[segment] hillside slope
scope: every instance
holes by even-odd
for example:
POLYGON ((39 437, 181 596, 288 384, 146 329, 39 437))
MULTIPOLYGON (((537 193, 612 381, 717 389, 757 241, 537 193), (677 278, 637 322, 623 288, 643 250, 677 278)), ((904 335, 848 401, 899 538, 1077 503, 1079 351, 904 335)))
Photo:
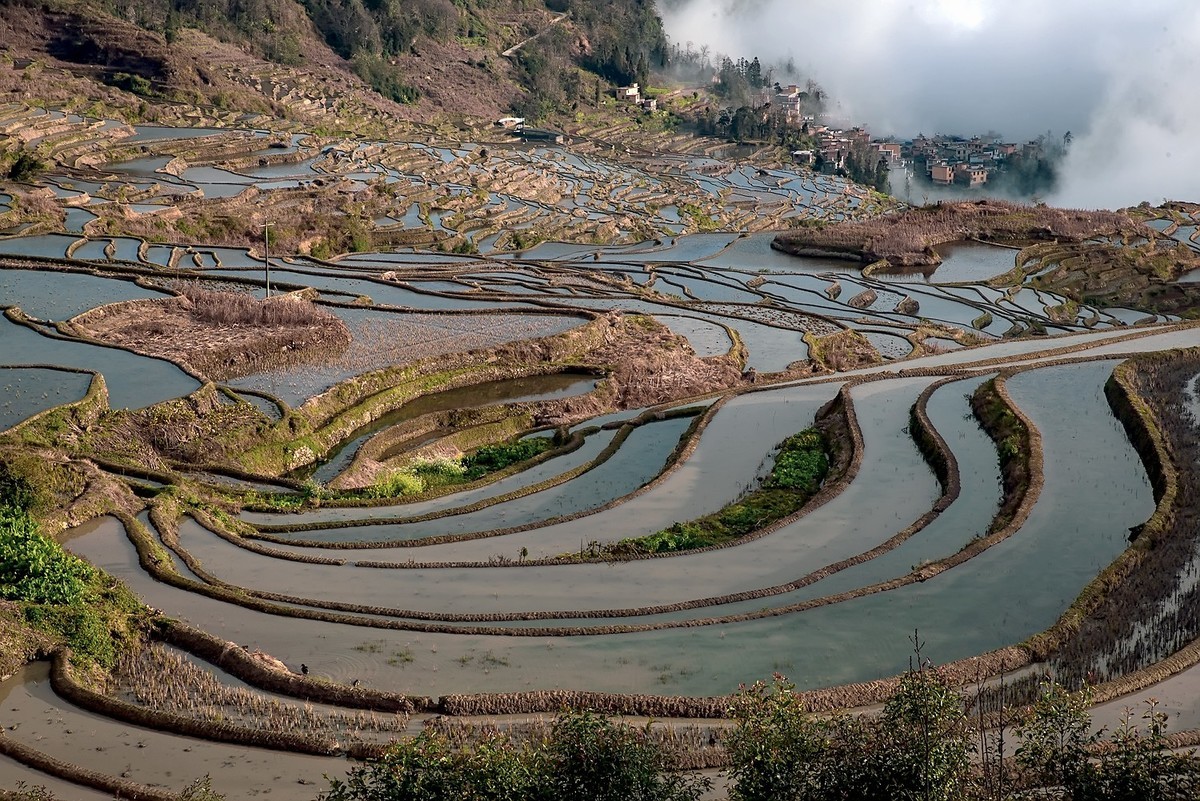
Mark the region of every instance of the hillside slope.
POLYGON ((12 69, 0 69, 0 98, 72 105, 81 110, 95 101, 141 119, 153 114, 140 99, 266 114, 352 130, 375 118, 428 123, 462 118, 493 119, 518 109, 530 116, 572 109, 582 97, 595 97, 601 82, 636 80, 665 41, 654 6, 632 0, 527 2, 523 0, 424 0, 363 3, 359 0, 195 0, 118 3, 101 0, 49 0, 43 3, 16 2, 0 5, 0 52, 12 69), (504 52, 522 42, 529 42, 506 57, 504 52))

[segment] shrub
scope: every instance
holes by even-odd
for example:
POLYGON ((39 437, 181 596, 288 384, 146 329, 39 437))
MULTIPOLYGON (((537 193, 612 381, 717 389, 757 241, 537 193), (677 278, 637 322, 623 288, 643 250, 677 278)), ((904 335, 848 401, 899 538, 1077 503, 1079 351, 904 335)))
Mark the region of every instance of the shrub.
POLYGON ((353 58, 351 64, 355 73, 378 93, 386 98, 402 104, 413 104, 419 101, 422 92, 416 87, 405 83, 399 70, 380 57, 360 50, 353 58))
POLYGON ((761 681, 749 687, 742 686, 731 711, 737 727, 724 739, 730 762, 730 776, 733 781, 731 796, 732 801, 772 801, 783 798, 820 797, 814 793, 821 784, 821 761, 827 745, 827 733, 831 728, 828 721, 819 721, 808 714, 799 695, 794 692, 794 685, 777 673, 771 686, 761 681))
POLYGON ((531 459, 553 447, 553 440, 549 437, 533 437, 515 442, 483 446, 470 455, 463 458, 462 462, 468 480, 474 480, 488 473, 501 470, 513 464, 531 459))
POLYGON ((950 801, 959 797, 969 780, 971 746, 963 696, 937 669, 910 669, 902 676, 898 689, 886 703, 881 721, 884 754, 876 780, 880 786, 893 789, 885 797, 922 799, 926 801, 950 801))
POLYGON ((45 169, 45 164, 29 153, 20 153, 8 171, 8 180, 21 182, 33 180, 45 169))
POLYGON ((648 738, 646 730, 627 726, 590 712, 565 712, 557 717, 545 739, 522 743, 502 734, 489 734, 472 747, 461 747, 439 732, 426 730, 411 740, 393 744, 382 758, 352 769, 345 780, 333 779, 323 801, 555 801, 566 798, 575 801, 695 801, 709 786, 706 779, 669 773, 670 755, 648 738))
POLYGON ((771 487, 800 490, 812 493, 818 488, 828 469, 828 461, 822 436, 815 429, 806 429, 786 439, 781 445, 772 472, 765 485, 771 487))
POLYGON ((1033 785, 1053 789, 1053 797, 1081 801, 1133 801, 1182 801, 1196 798, 1200 792, 1200 768, 1189 756, 1173 754, 1165 735, 1167 718, 1151 699, 1142 715, 1143 727, 1135 726, 1132 709, 1127 709, 1118 728, 1105 739, 1102 731, 1093 731, 1088 711, 1091 701, 1090 688, 1071 693, 1053 681, 1042 685, 1039 697, 1017 730, 1022 742, 1016 753, 1016 762, 1033 785))
POLYGON ((416 461, 409 467, 415 474, 426 481, 427 486, 434 486, 457 482, 462 479, 466 471, 461 461, 457 459, 444 458, 416 461))
POLYGON ((420 476, 406 469, 393 471, 378 481, 367 490, 367 496, 375 498, 385 498, 419 494, 425 491, 426 483, 420 476))
POLYGON ((105 78, 105 82, 112 86, 143 97, 152 97, 156 95, 152 83, 144 76, 122 72, 116 72, 105 78))
POLYGON ((809 492, 815 491, 828 468, 828 461, 823 451, 817 450, 784 451, 778 457, 768 485, 790 489, 799 489, 809 492))
POLYGON ((740 690, 731 713, 737 726, 725 739, 729 754, 733 801, 773 801, 802 798, 811 801, 878 798, 942 801, 964 797, 970 767, 968 734, 961 696, 934 670, 909 670, 879 717, 840 715, 816 717, 807 713, 793 685, 777 674, 771 686, 761 682, 740 690))
POLYGON ((30 481, 26 475, 19 471, 9 461, 0 461, 0 507, 8 507, 13 510, 30 511, 43 500, 37 488, 30 481))
POLYGON ((488 474, 529 459, 553 447, 553 440, 548 437, 537 437, 512 443, 484 446, 471 455, 459 458, 441 458, 415 461, 404 467, 389 473, 366 491, 368 497, 381 498, 420 494, 430 489, 474 481, 488 474))
POLYGON ((625 801, 630 798, 648 801, 685 801, 699 798, 708 787, 707 781, 695 776, 672 774, 669 754, 648 738, 648 729, 637 729, 590 712, 571 711, 561 714, 554 723, 546 749, 547 760, 545 786, 549 798, 588 801, 625 801))
POLYGON ((22 781, 18 781, 13 790, 0 790, 0 801, 56 801, 57 797, 45 787, 40 785, 31 787, 22 781))
POLYGON ((94 570, 81 559, 65 552, 59 544, 41 534, 37 524, 26 512, 7 507, 0 507, 0 598, 39 604, 73 604, 80 601, 89 581, 94 575, 94 570))
MULTIPOLYGON (((485 799, 498 799, 507 797, 475 785, 475 774, 479 773, 472 753, 455 747, 445 735, 425 730, 414 739, 393 744, 381 759, 351 770, 345 782, 333 778, 329 793, 322 796, 327 801, 418 801, 447 801, 472 798, 485 799)), ((488 752, 494 764, 509 755, 507 741, 492 744, 488 752)))
POLYGON ((71 647, 74 657, 85 662, 93 662, 108 669, 117 663, 117 641, 109 621, 98 606, 83 604, 64 606, 38 604, 26 607, 25 618, 33 626, 58 638, 71 647))

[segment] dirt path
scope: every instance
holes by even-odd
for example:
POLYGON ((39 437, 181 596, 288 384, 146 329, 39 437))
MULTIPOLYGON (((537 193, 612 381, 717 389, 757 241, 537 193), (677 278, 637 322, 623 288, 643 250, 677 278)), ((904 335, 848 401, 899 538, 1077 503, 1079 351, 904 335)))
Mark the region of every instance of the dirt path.
POLYGON ((543 35, 568 17, 570 13, 563 13, 552 20, 544 29, 509 48, 502 52, 502 56, 509 58, 513 57, 523 46, 543 35))

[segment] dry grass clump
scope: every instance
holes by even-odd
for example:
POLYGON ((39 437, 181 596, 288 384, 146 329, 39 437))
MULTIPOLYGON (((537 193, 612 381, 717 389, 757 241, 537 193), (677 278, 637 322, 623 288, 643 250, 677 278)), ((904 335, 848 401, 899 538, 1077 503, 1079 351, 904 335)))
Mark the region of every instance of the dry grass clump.
POLYGON ((595 363, 608 365, 611 369, 609 383, 620 408, 636 408, 679 398, 699 395, 738 385, 742 381, 741 366, 737 358, 730 354, 704 358, 696 357, 686 338, 675 334, 652 317, 639 315, 627 315, 614 336, 604 346, 594 349, 588 356, 595 363))
POLYGON ((351 333, 338 316, 306 299, 293 296, 259 300, 248 294, 214 290, 192 283, 175 285, 181 296, 175 298, 127 301, 101 306, 73 319, 72 324, 88 336, 140 353, 167 359, 213 380, 223 380, 292 365, 330 360, 343 353, 351 342, 351 333))
POLYGON ((834 371, 844 371, 880 363, 882 360, 877 350, 858 332, 852 329, 844 329, 834 334, 818 337, 806 333, 805 340, 809 346, 809 358, 817 364, 834 371))
MULTIPOLYGON (((1062 681, 1072 686, 1088 681, 1106 680, 1129 674, 1168 657, 1200 636, 1200 565, 1195 536, 1200 527, 1200 472, 1192 468, 1174 471, 1178 485, 1170 506, 1130 532, 1135 554, 1128 573, 1055 656, 1055 668, 1062 681)), ((1130 432, 1137 448, 1143 455, 1153 450, 1150 437, 1160 436, 1170 461, 1182 468, 1200 463, 1200 442, 1195 433, 1199 404, 1195 401, 1196 382, 1200 369, 1200 352, 1193 350, 1144 356, 1121 370, 1153 414, 1159 431, 1130 432)), ((1162 494, 1153 463, 1147 464, 1160 503, 1162 494)))
POLYGON ((248 293, 209 289, 194 283, 185 283, 175 287, 191 304, 190 313, 196 320, 214 325, 268 327, 300 327, 322 325, 338 325, 338 319, 333 313, 306 300, 292 296, 279 296, 261 300, 248 293))
POLYGON ((376 741, 389 739, 406 730, 410 717, 402 713, 380 713, 355 710, 343 712, 318 709, 309 704, 277 698, 260 692, 222 683, 213 673, 200 668, 173 650, 158 644, 150 644, 136 653, 124 654, 104 690, 109 695, 122 697, 155 711, 181 713, 201 720, 234 724, 271 732, 313 734, 354 741, 376 741))

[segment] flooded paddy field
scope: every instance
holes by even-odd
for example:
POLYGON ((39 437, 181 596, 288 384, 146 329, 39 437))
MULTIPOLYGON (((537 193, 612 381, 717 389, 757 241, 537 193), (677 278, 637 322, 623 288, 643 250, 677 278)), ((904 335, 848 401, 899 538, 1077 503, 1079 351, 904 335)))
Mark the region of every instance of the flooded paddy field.
MULTIPOLYGON (((1002 286, 1020 251, 971 241, 943 247, 937 269, 891 274, 845 260, 790 256, 772 248, 772 231, 797 218, 835 222, 879 213, 875 196, 841 180, 788 169, 711 169, 704 158, 610 160, 587 148, 494 143, 342 142, 290 135, 268 148, 264 133, 137 127, 122 161, 49 173, 45 180, 63 218, 0 240, 0 432, 57 406, 75 459, 104 442, 93 477, 115 501, 64 535, 66 547, 125 582, 140 600, 229 644, 281 660, 271 671, 340 686, 429 697, 434 712, 451 693, 528 693, 564 688, 646 696, 718 696, 779 671, 807 690, 883 678, 903 671, 915 627, 933 660, 944 664, 1024 642, 1053 626, 1156 509, 1152 477, 1105 388, 1116 366, 1132 355, 1200 346, 1195 325, 1126 306, 1079 303, 1026 275, 1002 286), (270 291, 324 311, 348 332, 345 348, 290 358, 299 339, 224 381, 124 347, 101 346, 70 321, 86 312, 117 313, 172 299, 182 280, 262 298, 270 291), (203 242, 160 212, 269 214, 327 190, 387 198, 364 211, 372 235, 351 253, 273 245, 269 265, 256 237, 203 242), (670 546, 707 518, 736 519, 786 466, 784 440, 818 425, 829 470, 799 508, 715 545, 670 546), (996 523, 1008 500, 1000 457, 1027 445, 997 438, 976 419, 970 397, 994 379, 1030 429, 1030 487, 1011 526, 996 523), (271 160, 205 159, 218 142, 237 142, 271 160), (121 420, 131 447, 96 436, 121 420), (262 211, 231 205, 246 191, 260 192, 262 211)), ((347 761, 249 749, 135 727, 74 706, 51 689, 43 664, 0 683, 9 734, 53 757, 150 785, 177 789, 204 773, 229 797, 308 797, 347 761)), ((215 682, 290 709, 305 705, 217 671, 215 682)), ((0 784, 44 775, 0 759, 0 784)), ((1194 247, 1195 225, 1158 228, 1194 247)), ((127 681, 109 694, 148 706, 127 681)), ((0 194, 0 224, 21 204, 0 194)), ((208 670, 201 659, 177 648, 176 657, 208 670)))
POLYGON ((93 381, 91 373, 44 368, 0 367, 0 425, 0 430, 9 428, 38 413, 63 404, 83 399, 93 381))

